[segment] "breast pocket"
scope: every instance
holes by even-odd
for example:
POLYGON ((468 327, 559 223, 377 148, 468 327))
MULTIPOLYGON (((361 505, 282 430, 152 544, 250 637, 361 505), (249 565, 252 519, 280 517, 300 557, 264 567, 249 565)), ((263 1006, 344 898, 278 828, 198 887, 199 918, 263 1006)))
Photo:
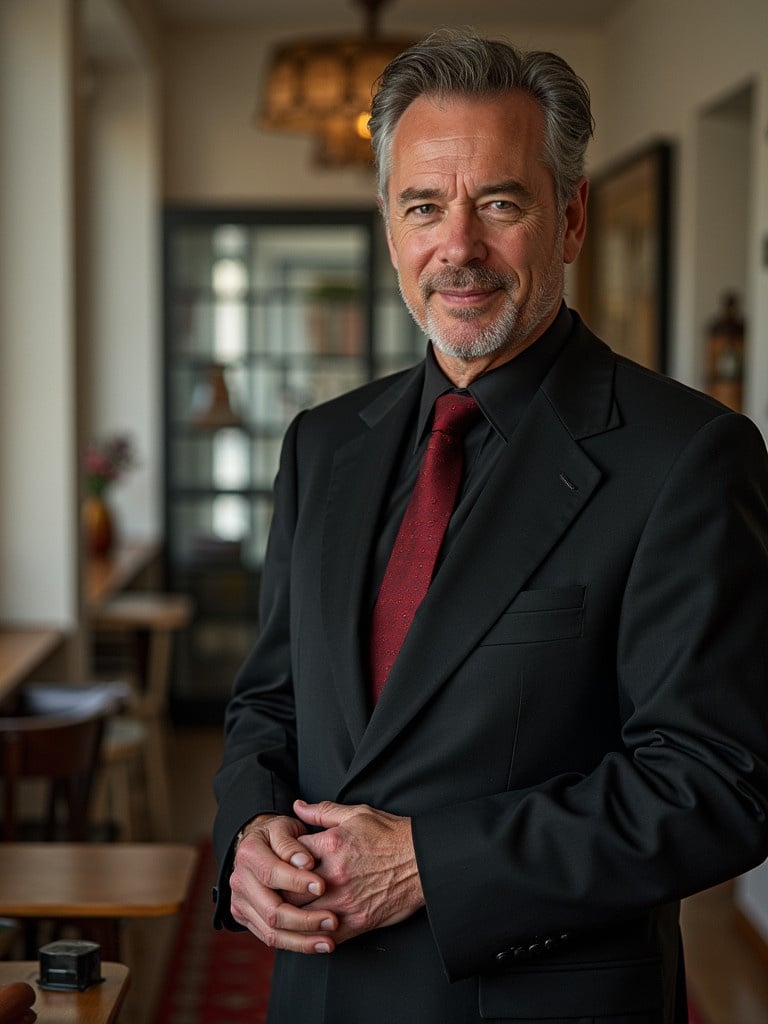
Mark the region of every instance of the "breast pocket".
POLYGON ((530 590, 520 592, 505 612, 484 638, 481 645, 490 646, 509 644, 537 643, 574 638, 582 635, 586 590, 585 586, 562 587, 530 590))

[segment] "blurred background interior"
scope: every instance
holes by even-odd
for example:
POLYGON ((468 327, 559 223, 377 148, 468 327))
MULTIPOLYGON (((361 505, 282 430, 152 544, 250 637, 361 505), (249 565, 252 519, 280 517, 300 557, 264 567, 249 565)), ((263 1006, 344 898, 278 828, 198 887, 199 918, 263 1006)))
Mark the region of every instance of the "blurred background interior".
MULTIPOLYGON (((198 842, 211 825, 210 777, 217 764, 223 710, 235 671, 257 636, 259 577, 271 512, 270 493, 283 432, 295 412, 421 357, 424 341, 402 308, 376 208, 367 142, 356 127, 371 81, 389 54, 440 25, 465 26, 564 56, 590 84, 597 129, 588 160, 593 186, 589 245, 567 277, 567 299, 598 332, 629 354, 744 411, 768 434, 768 6, 764 0, 472 0, 280 0, 0 0, 0 699, 10 712, 30 681, 72 685, 100 679, 129 680, 117 698, 132 713, 107 726, 100 761, 109 765, 111 833, 121 838, 198 842), (152 799, 137 822, 123 768, 138 749, 152 799)), ((707 1024, 768 1023, 768 868, 690 901, 685 909, 692 984, 707 1024)))

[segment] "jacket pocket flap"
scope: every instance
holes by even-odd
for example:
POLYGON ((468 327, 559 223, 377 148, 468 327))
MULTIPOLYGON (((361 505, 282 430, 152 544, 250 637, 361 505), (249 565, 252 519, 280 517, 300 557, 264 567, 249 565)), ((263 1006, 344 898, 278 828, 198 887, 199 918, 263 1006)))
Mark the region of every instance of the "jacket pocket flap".
POLYGON ((656 1012, 663 1006, 663 991, 660 959, 656 959, 600 965, 586 964, 580 967, 554 967, 481 977, 479 983, 479 1006, 482 1019, 528 1019, 584 1017, 656 1012))
POLYGON ((583 608, 586 586, 575 586, 535 589, 521 591, 512 602, 506 610, 506 614, 542 611, 570 610, 583 608))
POLYGON ((480 643, 488 646, 499 645, 543 642, 580 637, 583 629, 583 613, 586 587, 580 586, 521 591, 480 643))

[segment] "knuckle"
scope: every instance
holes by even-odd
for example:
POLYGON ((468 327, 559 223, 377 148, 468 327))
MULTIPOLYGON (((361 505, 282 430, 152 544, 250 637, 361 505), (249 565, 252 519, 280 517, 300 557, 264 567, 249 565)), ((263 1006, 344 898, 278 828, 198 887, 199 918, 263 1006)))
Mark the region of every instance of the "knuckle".
MULTIPOLYGON (((304 930, 309 932, 319 930, 319 923, 317 917, 317 913, 306 911, 303 916, 303 922, 304 930)), ((327 914, 323 913, 322 918, 327 917, 327 914)))
POLYGON ((266 887, 273 890, 279 887, 279 880, 277 876, 278 869, 276 865, 268 864, 261 864, 257 874, 258 880, 266 887))
POLYGON ((327 864, 326 873, 326 878, 329 883, 335 887, 344 887, 349 880, 349 874, 345 865, 341 862, 331 863, 327 864))
POLYGON ((343 847, 343 835, 340 829, 335 829, 327 831, 325 834, 326 849, 328 853, 336 853, 343 847))
POLYGON ((268 928, 273 930, 277 928, 279 924, 279 917, 278 908, 270 905, 268 905, 262 913, 262 917, 265 924, 268 928))

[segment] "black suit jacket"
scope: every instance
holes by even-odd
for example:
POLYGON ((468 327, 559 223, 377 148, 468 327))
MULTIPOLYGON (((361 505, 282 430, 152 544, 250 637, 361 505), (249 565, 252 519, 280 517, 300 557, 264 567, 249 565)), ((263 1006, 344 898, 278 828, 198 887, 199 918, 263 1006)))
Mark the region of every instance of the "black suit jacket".
POLYGON ((592 1020, 657 1024, 685 1019, 677 914, 678 899, 752 867, 768 854, 768 474, 764 444, 754 425, 707 398, 616 356, 575 318, 574 332, 536 395, 439 570, 372 715, 368 715, 364 656, 366 577, 378 519, 403 438, 420 394, 423 366, 380 381, 299 416, 287 433, 276 486, 275 513, 263 581, 261 638, 238 678, 227 718, 225 758, 215 784, 220 804, 214 837, 221 868, 217 920, 231 927, 227 876, 233 835, 258 811, 290 813, 293 798, 367 804, 411 817, 426 908, 405 923, 359 937, 325 958, 278 954, 271 1021, 345 1024, 592 1020))

